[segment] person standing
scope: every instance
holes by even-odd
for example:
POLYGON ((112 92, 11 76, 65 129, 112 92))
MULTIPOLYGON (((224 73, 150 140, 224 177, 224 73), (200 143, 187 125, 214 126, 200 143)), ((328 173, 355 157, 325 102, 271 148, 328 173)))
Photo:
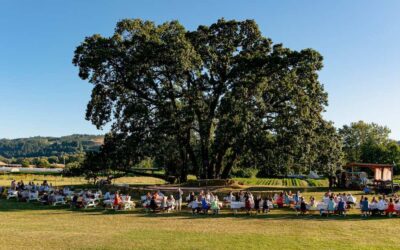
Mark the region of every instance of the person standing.
POLYGON ((179 188, 178 188, 175 199, 176 203, 176 209, 177 211, 181 211, 183 196, 183 191, 179 188))

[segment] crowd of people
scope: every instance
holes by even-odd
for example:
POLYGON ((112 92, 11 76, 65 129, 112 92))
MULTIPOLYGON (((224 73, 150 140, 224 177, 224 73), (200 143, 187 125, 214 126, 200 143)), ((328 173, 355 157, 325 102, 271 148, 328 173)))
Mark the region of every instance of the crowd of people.
POLYGON ((64 205, 69 204, 71 208, 81 208, 96 207, 102 204, 105 208, 108 203, 106 202, 109 201, 110 207, 117 210, 120 209, 133 208, 134 204, 129 195, 123 195, 118 192, 111 195, 108 191, 104 197, 102 191, 98 190, 94 191, 90 190, 84 190, 74 191, 66 186, 62 188, 53 187, 53 185, 45 180, 39 186, 39 183, 36 184, 32 181, 25 185, 23 181, 17 182, 12 180, 9 189, 0 188, 0 194, 3 194, 8 199, 14 198, 21 202, 37 201, 44 205, 64 205))
POLYGON ((141 197, 142 202, 143 206, 144 207, 148 210, 154 211, 158 211, 169 212, 173 210, 181 211, 182 208, 183 192, 179 187, 178 189, 175 193, 175 194, 166 195, 159 190, 154 192, 153 193, 149 192, 144 196, 141 197))
MULTIPOLYGON (((184 199, 187 206, 194 215, 201 214, 219 214, 221 209, 225 207, 235 212, 242 210, 248 214, 257 213, 267 213, 274 208, 290 208, 295 210, 299 214, 304 214, 318 212, 322 215, 341 215, 345 216, 348 210, 352 208, 360 209, 362 217, 378 215, 383 215, 391 217, 394 215, 400 216, 400 197, 396 194, 391 197, 383 196, 369 198, 362 196, 358 203, 356 197, 349 193, 334 193, 330 191, 326 192, 319 202, 313 195, 306 199, 300 191, 292 192, 269 193, 262 197, 261 194, 255 195, 251 192, 247 191, 229 192, 221 201, 215 193, 210 191, 190 192, 184 198, 184 193, 180 188, 165 194, 160 191, 149 192, 145 195, 141 197, 142 204, 146 211, 162 212, 181 211, 184 199)), ((74 191, 67 187, 59 188, 54 187, 51 183, 44 181, 41 184, 32 182, 26 184, 22 181, 17 182, 13 179, 8 190, 0 187, 0 193, 3 193, 8 199, 15 198, 20 201, 38 201, 45 205, 68 204, 73 208, 83 208, 103 206, 118 210, 126 210, 136 207, 129 194, 122 194, 118 191, 113 193, 107 192, 103 195, 101 190, 92 191, 86 190, 74 191)))
POLYGON ((377 198, 375 196, 369 201, 368 197, 366 197, 362 196, 360 200, 359 206, 362 212, 362 216, 367 217, 373 215, 385 215, 391 217, 395 214, 400 215, 400 199, 399 197, 396 193, 393 197, 389 198, 388 198, 384 195, 377 198))

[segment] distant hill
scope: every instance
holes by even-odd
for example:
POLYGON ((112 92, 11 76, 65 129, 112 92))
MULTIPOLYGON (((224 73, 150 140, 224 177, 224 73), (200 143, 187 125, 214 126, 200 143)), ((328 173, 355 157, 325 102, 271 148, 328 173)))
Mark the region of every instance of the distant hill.
POLYGON ((103 142, 104 137, 101 135, 85 135, 75 134, 73 135, 58 137, 37 137, 14 139, 0 139, 0 155, 6 158, 31 157, 40 157, 59 156, 63 154, 72 154, 84 151, 93 151, 97 150, 103 142))

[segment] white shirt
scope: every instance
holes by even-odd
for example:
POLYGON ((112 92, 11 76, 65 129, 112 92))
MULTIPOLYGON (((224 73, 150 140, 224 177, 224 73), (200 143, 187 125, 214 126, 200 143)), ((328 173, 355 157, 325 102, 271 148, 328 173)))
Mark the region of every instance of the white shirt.
POLYGON ((378 206, 377 206, 379 210, 385 210, 386 208, 386 203, 383 199, 378 202, 378 206))

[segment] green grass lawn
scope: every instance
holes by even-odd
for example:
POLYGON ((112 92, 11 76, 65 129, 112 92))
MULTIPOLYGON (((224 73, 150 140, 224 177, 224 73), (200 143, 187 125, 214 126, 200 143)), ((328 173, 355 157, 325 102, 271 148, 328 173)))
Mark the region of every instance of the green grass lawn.
POLYGON ((295 216, 294 212, 288 209, 276 210, 267 215, 258 215, 248 216, 241 214, 234 216, 227 211, 218 216, 207 216, 201 215, 193 216, 188 212, 165 214, 146 214, 140 209, 127 212, 118 212, 98 210, 82 210, 72 211, 67 208, 56 208, 39 205, 0 200, 0 211, 1 231, 0 235, 1 249, 137 249, 399 249, 400 241, 398 236, 400 218, 373 218, 363 219, 355 210, 345 218, 333 216, 328 218, 322 218, 317 215, 309 216, 295 216))
MULTIPOLYGON (((85 185, 89 182, 83 177, 66 177, 59 175, 51 175, 29 174, 0 174, 0 186, 9 186, 12 180, 18 181, 23 180, 25 184, 31 181, 41 184, 45 179, 54 186, 70 186, 85 185)), ((147 185, 160 184, 165 184, 165 181, 157 178, 149 177, 123 177, 113 180, 113 184, 128 184, 132 185, 139 184, 147 185)))
MULTIPOLYGON (((36 203, 25 203, 12 200, 8 201, 3 198, 0 202, 0 249, 283 249, 400 249, 400 238, 398 234, 400 227, 400 217, 388 218, 384 217, 362 218, 357 209, 352 209, 346 217, 331 216, 327 218, 316 215, 296 216, 292 209, 276 209, 267 215, 256 215, 248 216, 242 213, 235 216, 228 210, 223 210, 219 216, 203 215, 192 216, 188 209, 180 213, 160 214, 146 214, 140 207, 130 211, 105 211, 101 209, 71 210, 67 207, 54 207, 46 206, 36 203)), ((312 195, 320 200, 326 188, 316 187, 305 187, 306 193, 302 194, 308 199, 312 195)), ((150 179, 138 177, 128 177, 118 181, 124 183, 149 183, 150 179)), ((271 190, 275 187, 263 186, 250 187, 255 193, 271 190)), ((64 178, 63 183, 76 181, 77 185, 84 184, 77 179, 64 178)), ((0 179, 0 183, 9 184, 7 179, 0 179)), ((360 198, 361 193, 353 191, 353 194, 360 198)), ((37 176, 33 178, 42 178, 37 176)))
MULTIPOLYGON (((400 219, 382 217, 365 219, 361 217, 358 210, 354 209, 345 217, 332 216, 325 219, 317 215, 296 216, 292 210, 288 209, 274 210, 268 215, 255 215, 249 216, 242 214, 234 216, 231 212, 226 210, 219 216, 203 215, 192 216, 189 211, 167 214, 147 214, 140 208, 126 212, 105 211, 100 209, 72 210, 66 207, 55 207, 43 206, 39 204, 25 203, 0 199, 0 206, 0 249, 134 249, 399 249, 400 241, 398 234, 400 227, 400 219)), ((320 198, 323 192, 305 193, 305 196, 314 195, 320 198)))

